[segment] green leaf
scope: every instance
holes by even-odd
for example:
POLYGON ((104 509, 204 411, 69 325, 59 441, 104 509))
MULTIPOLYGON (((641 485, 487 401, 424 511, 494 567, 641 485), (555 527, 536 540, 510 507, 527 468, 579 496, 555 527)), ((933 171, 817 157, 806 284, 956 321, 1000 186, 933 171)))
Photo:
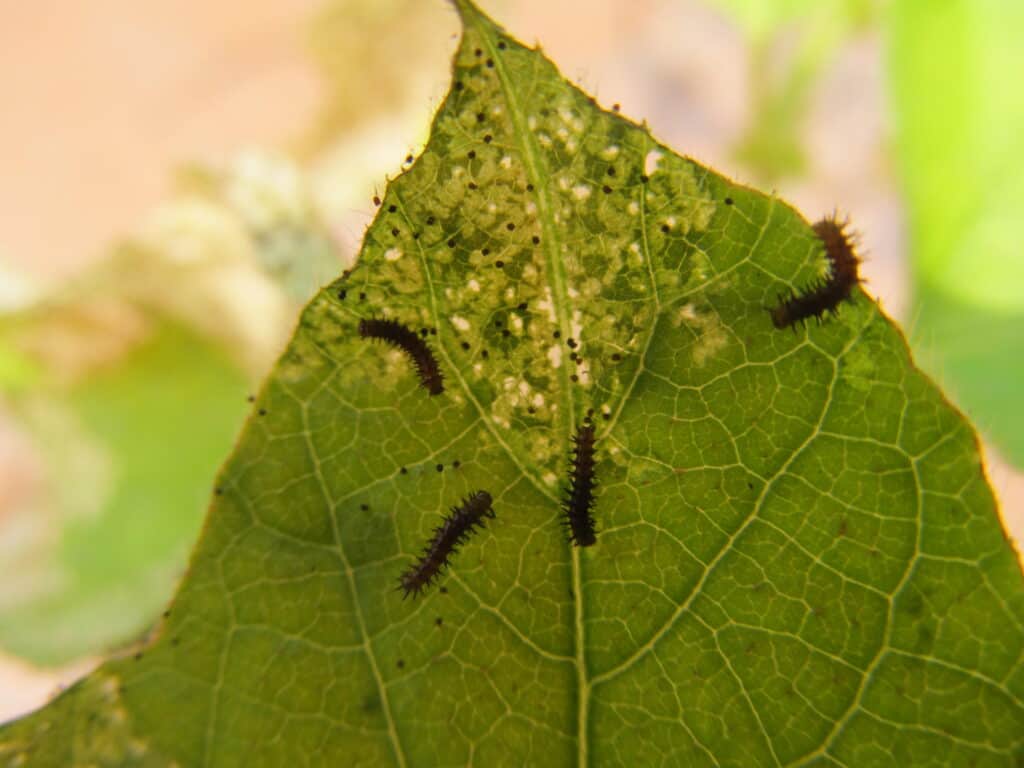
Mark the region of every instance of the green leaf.
POLYGON ((1024 756, 1024 589, 1020 567, 999 525, 971 429, 911 363, 899 333, 862 292, 837 318, 795 333, 773 329, 766 310, 778 293, 820 276, 825 256, 808 223, 781 201, 738 186, 660 145, 640 126, 600 109, 540 55, 509 38, 465 0, 459 0, 465 35, 456 56, 453 89, 438 113, 426 151, 390 186, 354 270, 311 301, 224 470, 191 566, 167 617, 138 655, 112 660, 39 712, 0 731, 0 753, 28 764, 339 765, 1012 765, 1024 756), (447 508, 478 488, 491 493, 497 518, 465 544, 441 582, 421 598, 404 600, 394 587, 447 508), (597 544, 584 550, 570 548, 559 523, 572 434, 591 410, 597 426, 597 544), (432 398, 399 351, 358 338, 359 320, 383 315, 424 330, 445 377, 445 392, 432 398))

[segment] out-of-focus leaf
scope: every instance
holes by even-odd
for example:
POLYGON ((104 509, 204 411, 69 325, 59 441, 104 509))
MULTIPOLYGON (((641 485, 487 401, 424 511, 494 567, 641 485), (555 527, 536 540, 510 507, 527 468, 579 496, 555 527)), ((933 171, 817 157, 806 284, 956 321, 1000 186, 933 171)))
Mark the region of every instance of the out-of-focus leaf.
POLYGON ((1024 211, 1024 147, 1020 128, 1024 123, 1024 92, 1016 75, 1024 70, 1024 5, 986 0, 951 0, 936 4, 905 2, 891 3, 890 57, 900 162, 910 217, 910 237, 916 305, 914 312, 914 343, 924 366, 940 378, 1010 460, 1024 467, 1024 334, 1024 249, 1020 244, 1020 227, 1024 211))
POLYGON ((278 153, 250 151, 242 153, 222 167, 190 166, 179 174, 180 192, 197 195, 219 215, 231 218, 244 232, 252 262, 281 287, 289 298, 297 304, 304 303, 343 266, 330 234, 321 219, 311 190, 309 176, 296 164, 278 153))
POLYGON ((59 395, 24 394, 16 406, 36 441, 46 467, 47 496, 43 507, 14 511, 3 523, 8 536, 15 526, 21 531, 22 547, 2 549, 0 596, 0 646, 38 664, 57 664, 119 645, 139 636, 157 618, 181 572, 189 543, 195 538, 216 464, 228 448, 244 412, 245 377, 219 348, 178 326, 157 320, 151 336, 102 372, 93 372, 59 395))
POLYGON ((800 174, 806 170, 803 146, 803 124, 815 83, 845 41, 872 20, 876 14, 877 0, 712 0, 712 4, 725 10, 747 33, 751 51, 749 65, 751 104, 751 121, 736 148, 737 158, 765 181, 800 174))
POLYGON ((247 383, 264 373, 289 329, 296 301, 337 270, 337 258, 295 168, 283 159, 249 152, 220 171, 191 175, 174 200, 159 207, 134 236, 114 248, 108 260, 0 318, 0 382, 7 406, 4 413, 31 436, 44 477, 43 490, 0 511, 0 567, 7 576, 0 585, 0 647, 39 664, 57 664, 134 640, 156 620, 183 568, 189 542, 195 540, 206 492, 244 412, 247 383))
POLYGON ((29 764, 505 766, 623 765, 1014 766, 1024 752, 1024 578, 1001 529, 970 427, 912 363, 899 332, 859 290, 838 319, 792 332, 774 329, 765 310, 779 294, 822 275, 823 248, 806 221, 781 201, 733 183, 658 144, 642 127, 604 110, 562 78, 548 60, 507 36, 468 1, 457 0, 465 26, 450 91, 423 155, 390 184, 354 270, 312 299, 222 473, 205 528, 168 618, 136 656, 113 659, 43 710, 0 731, 0 755, 29 764), (497 517, 463 546, 443 580, 420 599, 403 599, 394 587, 448 507, 478 488, 490 492, 497 517), (597 431, 597 543, 583 550, 570 546, 562 529, 561 498, 574 435, 589 416, 597 431), (405 322, 426 340, 445 378, 445 391, 430 397, 402 353, 359 337, 359 321, 377 316, 405 322))

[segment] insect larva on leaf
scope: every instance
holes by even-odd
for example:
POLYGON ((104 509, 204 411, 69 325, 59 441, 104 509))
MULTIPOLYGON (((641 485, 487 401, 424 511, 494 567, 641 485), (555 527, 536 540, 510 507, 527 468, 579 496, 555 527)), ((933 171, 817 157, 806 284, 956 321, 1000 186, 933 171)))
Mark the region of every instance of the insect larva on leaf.
POLYGON ((403 599, 411 595, 416 596, 433 583, 450 563, 450 558, 456 554, 459 548, 477 528, 485 528, 485 518, 495 518, 492 506, 492 498, 488 492, 480 490, 473 493, 463 501, 460 506, 452 507, 450 512, 436 529, 417 562, 410 567, 400 578, 400 589, 404 591, 403 599))
POLYGON ((847 230, 848 220, 841 221, 834 215, 822 219, 813 225, 813 230, 824 246, 829 265, 829 276, 810 283, 800 292, 791 291, 788 296, 780 296, 780 304, 769 310, 774 327, 781 329, 803 322, 812 317, 821 320, 826 313, 837 314, 839 304, 845 300, 851 300, 852 291, 860 282, 858 268, 860 261, 847 230))
POLYGON ((397 347, 407 354, 414 364, 422 386, 433 396, 443 393, 443 376, 437 361, 426 342, 411 329, 397 321, 384 319, 362 319, 359 324, 360 337, 380 340, 397 347))
POLYGON ((595 465, 594 447, 595 443, 595 433, 593 424, 585 423, 578 429, 573 441, 575 446, 571 459, 569 486, 562 505, 565 516, 563 523, 569 533, 570 540, 577 546, 584 547, 593 545, 596 541, 595 522, 592 513, 594 501, 594 493, 597 483, 594 473, 595 465))

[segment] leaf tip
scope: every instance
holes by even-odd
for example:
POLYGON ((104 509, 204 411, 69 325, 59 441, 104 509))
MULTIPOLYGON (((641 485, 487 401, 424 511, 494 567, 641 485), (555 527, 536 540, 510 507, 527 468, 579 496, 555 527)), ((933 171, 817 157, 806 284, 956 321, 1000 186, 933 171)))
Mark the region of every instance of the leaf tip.
POLYGON ((464 23, 467 19, 467 17, 479 13, 479 12, 471 0, 449 0, 463 21, 464 23))

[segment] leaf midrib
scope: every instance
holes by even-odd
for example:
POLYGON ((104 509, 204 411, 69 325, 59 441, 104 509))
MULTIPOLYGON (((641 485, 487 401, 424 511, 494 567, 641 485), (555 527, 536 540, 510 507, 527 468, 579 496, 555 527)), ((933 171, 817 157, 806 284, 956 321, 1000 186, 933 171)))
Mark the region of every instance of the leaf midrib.
MULTIPOLYGON (((519 105, 516 92, 508 76, 502 56, 498 55, 494 42, 478 25, 474 25, 486 47, 508 107, 527 177, 533 185, 537 207, 537 217, 541 225, 542 239, 541 247, 546 261, 546 273, 551 290, 551 298, 562 339, 571 337, 571 327, 568 315, 569 298, 566 283, 565 269, 560 257, 561 245, 551 211, 547 184, 542 173, 542 163, 526 118, 519 105)), ((566 540, 572 566, 572 573, 574 612, 574 657, 576 673, 577 739, 577 764, 582 767, 588 765, 588 723, 590 686, 587 674, 584 606, 582 596, 582 572, 579 549, 566 540)), ((575 411, 574 396, 567 365, 562 365, 558 368, 562 392, 566 406, 560 420, 566 435, 575 434, 575 411)), ((458 3, 465 28, 478 17, 469 12, 464 3, 458 3)))

